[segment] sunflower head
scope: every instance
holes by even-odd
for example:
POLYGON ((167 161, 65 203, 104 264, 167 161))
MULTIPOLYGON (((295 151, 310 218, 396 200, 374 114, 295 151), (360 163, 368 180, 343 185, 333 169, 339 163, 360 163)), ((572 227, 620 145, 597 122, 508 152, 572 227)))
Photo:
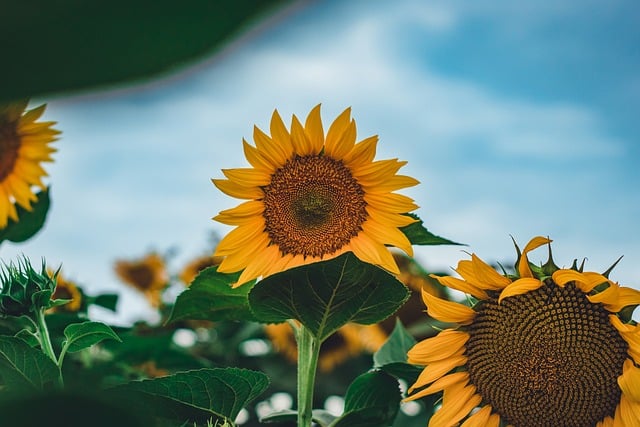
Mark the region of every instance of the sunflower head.
POLYGON ((37 199, 32 187, 39 187, 43 190, 46 188, 42 180, 47 174, 40 164, 53 161, 51 154, 57 150, 49 145, 61 134, 52 127, 55 123, 51 121, 38 122, 44 111, 46 106, 42 105, 25 113, 28 100, 8 104, 0 104, 0 228, 6 227, 9 219, 19 221, 15 205, 18 204, 27 210, 31 210, 31 203, 37 199))
POLYGON ((52 300, 70 300, 65 304, 61 305, 57 305, 51 308, 50 311, 55 312, 76 312, 81 309, 83 300, 82 294, 76 283, 63 277, 62 274, 49 271, 49 275, 55 278, 56 282, 55 290, 52 296, 52 300))
POLYGON ((238 284, 300 265, 330 259, 351 251, 361 260, 377 265, 394 273, 400 272, 386 245, 397 247, 412 255, 412 248, 408 238, 398 229, 416 221, 405 214, 417 208, 412 199, 393 191, 418 184, 416 179, 396 173, 406 162, 395 159, 374 161, 377 142, 376 135, 356 142, 356 126, 348 108, 334 120, 325 135, 318 105, 307 116, 304 125, 294 115, 289 129, 275 110, 272 116, 269 135, 255 127, 253 135, 255 146, 243 141, 245 155, 252 167, 222 170, 227 179, 214 179, 213 183, 227 195, 247 200, 235 208, 223 211, 213 219, 235 227, 218 245, 216 255, 225 257, 219 268, 220 273, 244 270, 239 279, 238 284))
POLYGON ((152 306, 157 307, 161 306, 161 296, 162 292, 169 282, 169 276, 166 268, 164 259, 157 253, 151 253, 140 259, 132 260, 119 260, 115 262, 114 267, 116 274, 123 282, 140 291, 143 293, 152 306))
POLYGON ((500 422, 516 426, 639 426, 640 419, 640 327, 620 313, 624 308, 640 304, 640 291, 617 285, 604 274, 584 271, 578 268, 560 269, 550 260, 539 267, 529 262, 527 253, 551 241, 547 238, 535 237, 520 251, 513 275, 500 274, 472 253, 471 260, 460 261, 455 271, 462 277, 435 277, 442 285, 470 294, 474 303, 472 307, 439 298, 427 292, 422 295, 430 316, 453 325, 436 336, 417 343, 408 353, 408 362, 426 366, 410 391, 410 400, 443 391, 442 406, 431 419, 429 426, 453 425, 462 422, 463 426, 498 426, 500 422))
MULTIPOLYGON (((318 363, 318 367, 321 372, 330 372, 337 366, 349 359, 364 353, 374 353, 386 342, 387 336, 378 325, 363 325, 348 323, 343 326, 325 340, 321 345, 318 363)), ((286 323, 265 325, 265 333, 272 343, 274 349, 280 353, 288 360, 293 363, 297 362, 298 353, 294 333, 290 325, 286 323)))

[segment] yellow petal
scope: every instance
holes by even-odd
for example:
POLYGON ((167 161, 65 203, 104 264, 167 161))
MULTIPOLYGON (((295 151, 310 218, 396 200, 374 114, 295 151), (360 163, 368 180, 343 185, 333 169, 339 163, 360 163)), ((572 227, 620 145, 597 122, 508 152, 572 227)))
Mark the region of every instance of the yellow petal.
POLYGON ((256 186, 248 186, 242 185, 236 182, 225 179, 212 179, 213 184, 220 190, 229 196, 241 199, 261 199, 264 195, 263 190, 256 186))
POLYGON ((640 291, 625 287, 620 287, 617 283, 611 282, 608 288, 594 295, 588 295, 587 298, 593 303, 600 303, 604 304, 605 308, 611 312, 618 312, 627 306, 640 304, 640 291))
POLYGON ((284 123, 277 110, 274 110, 270 124, 270 131, 272 140, 281 153, 285 161, 291 158, 294 153, 293 143, 284 123))
MULTIPOLYGON (((456 372, 442 377, 433 382, 430 386, 404 399, 404 401, 416 400, 423 397, 443 390, 455 384, 460 383, 467 384, 469 380, 468 372, 456 372)), ((410 393, 417 387, 414 385, 407 391, 410 393)))
POLYGON ((269 244, 269 240, 265 233, 263 233, 252 240, 246 245, 238 248, 224 258, 218 267, 218 271, 222 273, 234 273, 242 270, 259 254, 266 249, 269 244))
POLYGON ((413 346, 408 352, 408 363, 422 365, 427 365, 435 361, 447 358, 461 350, 470 337, 468 333, 451 329, 447 329, 442 331, 436 336, 421 341, 413 346))
POLYGON ((234 208, 221 211, 217 216, 212 219, 228 225, 240 225, 257 217, 261 217, 264 210, 264 203, 261 201, 251 200, 242 203, 234 208))
POLYGON ((456 385, 447 389, 444 393, 442 406, 439 410, 435 412, 429 422, 429 427, 449 427, 457 425, 459 421, 470 413, 475 407, 481 403, 482 399, 480 395, 476 393, 476 389, 473 385, 469 385, 462 387, 456 385))
POLYGON ((248 161, 254 168, 259 169, 272 174, 277 166, 272 163, 266 158, 261 154, 259 150, 251 145, 243 138, 243 149, 245 157, 248 161))
POLYGON ((23 115, 19 120, 19 126, 23 126, 34 122, 40 118, 44 112, 46 108, 46 104, 39 105, 39 107, 32 109, 23 115))
POLYGON ((222 169, 223 174, 230 180, 244 186, 267 186, 271 181, 271 176, 263 171, 252 168, 237 168, 233 169, 222 169))
POLYGON ((490 416, 488 421, 485 427, 499 427, 500 425, 501 420, 499 415, 494 413, 490 416))
POLYGON ((609 317, 611 324, 619 331, 622 338, 629 344, 628 353, 636 363, 640 363, 640 325, 631 325, 623 323, 617 316, 612 314, 609 317))
POLYGON ((527 254, 531 251, 545 244, 551 243, 553 241, 542 236, 537 236, 530 240, 523 250, 520 260, 518 264, 518 270, 521 278, 530 277, 534 277, 530 269, 527 254))
POLYGON ((409 256, 413 256, 413 248, 410 242, 404 233, 401 232, 398 228, 381 224, 373 219, 369 219, 362 224, 362 228, 364 232, 371 236, 376 236, 376 240, 384 244, 394 246, 406 252, 409 256))
POLYGON ((308 115, 305 121, 304 131, 312 147, 312 152, 317 153, 321 151, 324 144, 324 134, 320 111, 321 104, 316 105, 308 115))
POLYGON ((615 414, 614 427, 619 418, 622 426, 629 427, 635 427, 640 426, 640 402, 633 402, 628 399, 626 395, 623 394, 620 399, 620 402, 615 414))
POLYGON ((362 186, 377 186, 396 174, 401 167, 407 163, 406 161, 399 161, 396 159, 388 159, 386 160, 381 160, 370 163, 357 168, 352 171, 353 175, 362 186))
POLYGON ((355 255, 361 260, 381 267, 394 274, 400 274, 399 269, 389 250, 385 246, 374 239, 367 233, 363 231, 350 241, 349 245, 350 245, 355 255))
POLYGON ((377 209, 392 213, 401 213, 401 214, 410 212, 418 208, 418 207, 410 197, 400 194, 395 193, 381 194, 370 194, 368 193, 363 196, 365 200, 369 205, 373 205, 377 209))
POLYGON ((250 244, 258 238, 262 234, 264 234, 264 227, 260 227, 248 225, 249 226, 240 226, 230 231, 218 244, 216 249, 215 256, 225 256, 229 255, 239 248, 250 244))
POLYGON ((598 273, 590 272, 584 272, 582 273, 574 270, 566 269, 562 269, 554 272, 552 276, 553 281, 560 286, 563 286, 570 282, 574 282, 579 289, 586 293, 590 292, 597 286, 604 283, 610 283, 610 281, 604 276, 598 273))
POLYGON ((607 417, 600 421, 596 424, 596 427, 612 427, 614 426, 614 422, 612 417, 608 416, 607 417))
POLYGON ((485 286, 485 289, 503 289, 511 283, 512 280, 500 274, 494 269, 474 254, 472 254, 472 259, 471 261, 475 277, 481 284, 485 286))
POLYGON ((318 151, 314 151, 314 147, 312 143, 308 138, 301 123, 295 115, 292 116, 291 131, 291 138, 294 148, 295 153, 301 156, 312 155, 318 154, 318 151))
POLYGON ((464 325, 469 324, 473 321, 476 313, 472 308, 458 303, 441 299, 423 290, 422 293, 423 300, 427 308, 428 314, 432 317, 443 322, 452 323, 456 323, 464 325))
POLYGON ((366 192, 370 192, 375 194, 386 193, 398 190, 404 188, 411 187, 419 184, 420 182, 416 179, 412 177, 401 175, 396 175, 383 182, 378 183, 372 186, 368 186, 365 184, 361 184, 366 190, 366 192))
POLYGON ((277 262, 281 255, 277 246, 273 245, 267 248, 266 250, 261 252, 260 256, 254 257, 241 274, 237 282, 231 286, 235 288, 241 285, 266 274, 269 270, 269 266, 277 262))
POLYGON ((488 296, 485 291, 479 288, 468 282, 454 277, 448 276, 438 276, 431 273, 430 277, 434 278, 442 285, 462 292, 473 296, 478 299, 488 299, 488 296))
POLYGON ((366 207, 368 215, 374 220, 380 223, 396 227, 403 227, 417 222, 417 220, 407 215, 401 214, 392 213, 377 209, 374 205, 370 205, 366 207))
POLYGON ((463 423, 462 423, 461 427, 485 427, 487 424, 491 415, 492 408, 490 405, 486 405, 472 415, 463 423))
POLYGON ((630 401, 640 403, 640 368, 636 367, 631 359, 626 359, 623 366, 623 371, 622 375, 618 377, 618 383, 622 391, 630 401))
MULTIPOLYGON (((273 167, 277 168, 285 164, 286 160, 290 158, 287 154, 284 149, 278 141, 277 142, 272 139, 260 129, 256 126, 254 126, 253 134, 253 138, 257 149, 261 155, 263 157, 268 160, 273 167)), ((290 144, 290 138, 288 135, 287 138, 290 144)))
POLYGON ((345 163, 351 168, 355 168, 372 162, 375 157, 378 139, 379 136, 375 135, 364 139, 356 144, 353 148, 351 152, 347 153, 344 158, 345 163))
POLYGON ((466 363, 467 357, 458 352, 458 353, 448 358, 431 363, 423 369, 423 370, 412 387, 415 389, 429 384, 439 379, 453 369, 466 363))
POLYGON ((515 281, 505 288, 501 293, 499 297, 498 302, 499 303, 505 298, 526 293, 535 290, 539 288, 543 285, 543 282, 537 279, 533 278, 522 278, 515 281))
POLYGON ((356 126, 355 121, 351 120, 350 115, 351 109, 347 108, 336 118, 328 130, 325 145, 325 151, 327 155, 337 159, 341 159, 354 148, 356 137, 356 126))

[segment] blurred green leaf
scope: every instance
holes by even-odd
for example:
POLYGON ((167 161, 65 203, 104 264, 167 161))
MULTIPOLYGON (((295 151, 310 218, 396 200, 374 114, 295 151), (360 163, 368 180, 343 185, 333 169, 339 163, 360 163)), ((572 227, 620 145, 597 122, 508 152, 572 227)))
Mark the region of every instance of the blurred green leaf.
MULTIPOLYGON (((278 424, 282 423, 295 424, 297 421, 297 411, 293 410, 282 410, 270 414, 264 417, 260 418, 260 422, 266 424, 278 424)), ((312 420, 321 427, 328 427, 331 423, 337 419, 337 417, 324 410, 317 409, 312 411, 312 420)))
POLYGON ((217 267, 209 267, 199 273, 190 286, 178 296, 167 323, 185 319, 209 320, 213 321, 228 320, 255 320, 249 306, 248 295, 255 282, 250 282, 236 288, 230 287, 239 277, 239 273, 227 274, 217 272, 217 267))
POLYGON ((37 337, 33 333, 26 329, 22 329, 14 335, 15 337, 19 338, 32 347, 38 347, 40 344, 37 337))
POLYGON ((352 383, 346 392, 344 414, 331 425, 331 427, 385 427, 392 424, 400 406, 401 395, 398 383, 396 379, 382 371, 372 371, 361 375, 352 383))
POLYGON ((96 296, 84 296, 85 300, 86 300, 87 304, 91 304, 103 307, 111 311, 116 311, 117 304, 118 300, 118 294, 101 294, 96 296))
POLYGON ((7 240, 13 242, 19 243, 25 241, 35 235, 44 225, 50 205, 49 189, 36 193, 37 200, 32 203, 32 208, 30 211, 17 204, 16 208, 19 220, 17 222, 9 218, 8 226, 0 230, 0 242, 7 240))
POLYGON ((65 328, 64 333, 66 339, 64 345, 67 349, 68 352, 76 352, 100 342, 106 339, 113 339, 117 341, 121 341, 117 334, 107 325, 100 322, 89 321, 81 323, 77 323, 69 325, 65 328))
POLYGON ((394 313, 409 298, 409 292, 405 286, 394 277, 378 267, 361 261, 350 252, 334 259, 301 266, 267 277, 254 286, 249 295, 250 306, 258 320, 265 323, 278 323, 291 319, 297 319, 309 329, 321 341, 348 322, 367 324, 379 322, 394 313))
POLYGON ((58 369, 55 363, 48 357, 38 349, 33 348, 20 338, 7 336, 0 336, 0 374, 7 389, 15 391, 34 391, 41 390, 55 382, 58 377, 58 369))
POLYGON ((214 368, 197 370, 178 373, 170 376, 140 381, 135 381, 119 386, 110 389, 114 398, 135 401, 137 405, 160 417, 173 419, 181 421, 202 422, 210 418, 234 420, 242 408, 266 390, 269 384, 268 378, 260 372, 237 368, 214 368))
POLYGON ((399 229, 407 236, 412 245, 464 245, 433 234, 425 227, 423 222, 417 215, 410 213, 406 215, 418 220, 418 221, 399 229))
POLYGON ((195 59, 218 50, 231 38, 244 30, 276 6, 286 2, 279 0, 192 0, 184 3, 171 0, 101 0, 89 2, 82 0, 23 0, 3 2, 0 38, 3 42, 3 60, 0 69, 0 81, 6 82, 0 92, 0 99, 9 100, 65 91, 84 89, 124 82, 130 82, 173 71, 195 59))
POLYGON ((422 370, 421 368, 407 363, 407 352, 416 344, 416 340, 407 331, 403 326, 399 319, 397 319, 395 327, 393 331, 387 340, 379 350, 373 355, 374 367, 382 370, 394 376, 405 380, 411 383, 415 382, 416 379, 422 370))

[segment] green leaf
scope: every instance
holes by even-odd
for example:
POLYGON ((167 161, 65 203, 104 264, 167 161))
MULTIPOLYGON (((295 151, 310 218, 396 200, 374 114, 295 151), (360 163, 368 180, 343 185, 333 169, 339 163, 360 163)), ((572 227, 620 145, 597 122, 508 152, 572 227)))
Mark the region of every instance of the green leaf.
POLYGON ((23 330, 18 331, 14 336, 21 339, 22 340, 30 346, 33 347, 38 347, 40 344, 37 337, 33 333, 26 329, 21 329, 23 330))
POLYGON ((276 0, 192 0, 185 4, 171 0, 112 0, 94 3, 81 0, 27 0, 3 2, 0 38, 3 42, 3 64, 0 68, 0 81, 12 83, 2 85, 0 99, 16 99, 64 91, 83 89, 126 81, 132 82, 154 75, 171 72, 190 61, 220 49, 225 43, 275 6, 285 2, 276 0))
POLYGON ((396 379, 382 371, 373 371, 361 375, 353 381, 346 393, 344 414, 330 426, 333 427, 385 427, 391 425, 398 411, 401 399, 399 385, 396 379))
POLYGON ((227 274, 217 272, 217 267, 209 267, 200 272, 189 287, 178 296, 167 323, 185 319, 209 320, 213 321, 228 320, 255 320, 249 307, 248 294, 255 282, 250 282, 236 288, 230 286, 239 279, 239 273, 227 274))
POLYGON ((103 307, 111 311, 116 311, 117 303, 119 298, 118 294, 103 294, 95 296, 85 296, 85 301, 86 299, 87 304, 91 304, 103 307))
POLYGON ((422 370, 421 368, 407 363, 407 352, 416 344, 416 340, 407 331, 403 326, 399 319, 397 319, 395 327, 388 339, 378 351, 373 355, 374 367, 382 370, 396 377, 407 381, 413 383, 422 370))
POLYGON ((399 229, 407 236, 412 245, 464 245, 433 234, 424 227, 423 222, 417 215, 411 213, 405 214, 417 220, 418 221, 399 229))
POLYGON ((203 422, 210 418, 234 420, 242 408, 266 390, 269 384, 267 376, 260 372, 237 368, 215 368, 189 371, 178 373, 170 376, 140 381, 135 381, 110 389, 114 398, 136 401, 141 408, 145 408, 158 416, 183 421, 187 419, 193 422, 203 422))
POLYGON ((36 193, 37 200, 32 203, 32 208, 30 211, 17 204, 16 209, 18 217, 18 222, 10 219, 7 226, 0 230, 0 242, 7 240, 16 243, 25 241, 35 235, 44 225, 50 205, 49 189, 36 193))
POLYGON ((334 259, 301 266, 267 277, 254 286, 249 295, 250 306, 258 321, 266 323, 278 323, 291 319, 297 319, 309 329, 318 339, 323 340, 349 321, 368 325, 378 322, 394 313, 409 298, 409 292, 405 286, 394 277, 378 267, 361 261, 350 252, 334 259))
POLYGON ((20 338, 8 336, 0 336, 0 374, 7 389, 12 390, 34 391, 41 390, 48 386, 54 384, 58 377, 58 369, 55 363, 48 357, 38 349, 33 348, 20 338))
POLYGON ((76 352, 100 342, 106 339, 113 339, 117 341, 121 341, 117 334, 107 325, 100 322, 89 321, 81 323, 77 323, 69 325, 65 328, 64 333, 66 339, 64 344, 67 348, 67 352, 76 352))

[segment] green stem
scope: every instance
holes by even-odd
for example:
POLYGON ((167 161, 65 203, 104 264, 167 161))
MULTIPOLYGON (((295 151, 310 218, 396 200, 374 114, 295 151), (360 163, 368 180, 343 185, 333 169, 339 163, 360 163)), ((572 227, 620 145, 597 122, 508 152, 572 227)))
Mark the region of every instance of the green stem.
POLYGON ((312 420, 313 398, 315 378, 321 342, 302 324, 297 330, 298 360, 298 388, 297 392, 298 406, 298 427, 310 427, 312 420))
POLYGON ((44 311, 38 308, 35 312, 37 332, 42 351, 55 363, 58 368, 59 377, 58 378, 58 384, 61 388, 64 384, 60 364, 59 364, 54 352, 45 318, 44 311))

